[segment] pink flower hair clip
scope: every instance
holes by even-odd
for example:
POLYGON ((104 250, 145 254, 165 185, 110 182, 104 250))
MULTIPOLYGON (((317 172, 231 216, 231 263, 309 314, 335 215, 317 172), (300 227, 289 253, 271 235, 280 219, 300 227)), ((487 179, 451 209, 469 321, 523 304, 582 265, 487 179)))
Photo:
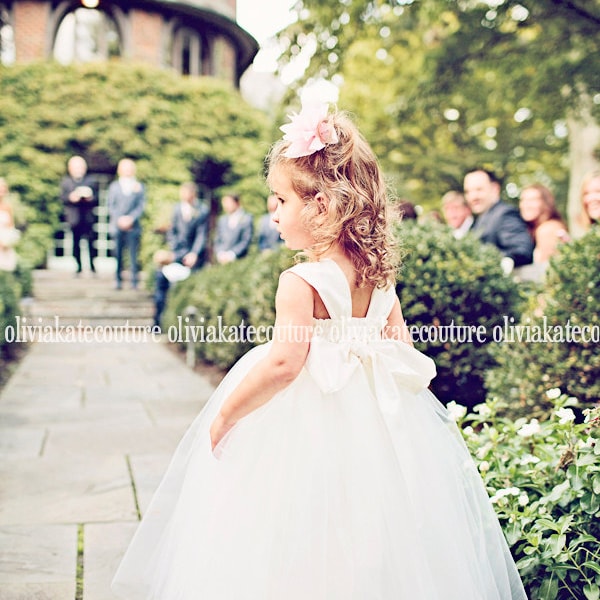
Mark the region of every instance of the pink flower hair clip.
POLYGON ((288 158, 297 158, 310 155, 330 144, 335 144, 339 142, 337 133, 328 115, 328 104, 309 104, 302 107, 300 112, 288 116, 291 122, 280 127, 285 134, 282 139, 291 143, 283 155, 288 158))

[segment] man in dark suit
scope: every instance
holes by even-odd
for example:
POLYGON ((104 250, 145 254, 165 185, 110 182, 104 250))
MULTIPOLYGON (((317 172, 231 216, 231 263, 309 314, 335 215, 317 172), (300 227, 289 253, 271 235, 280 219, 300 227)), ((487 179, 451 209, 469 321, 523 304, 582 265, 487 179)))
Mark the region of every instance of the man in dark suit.
POLYGON ((218 264, 226 264, 246 255, 252 240, 253 232, 253 221, 251 216, 241 208, 239 196, 233 194, 227 194, 222 197, 222 206, 225 213, 218 218, 214 248, 214 254, 218 264))
POLYGON ((128 158, 120 159, 117 171, 118 179, 111 183, 108 190, 107 204, 109 217, 109 232, 114 237, 117 263, 116 278, 116 289, 121 289, 122 283, 122 262, 124 249, 129 248, 131 268, 131 282, 133 289, 137 288, 138 280, 138 253, 141 235, 141 227, 140 220, 144 210, 145 202, 145 188, 136 178, 136 166, 134 161, 128 158))
POLYGON ((180 202, 174 207, 170 229, 167 234, 167 238, 170 249, 158 251, 155 255, 155 261, 159 267, 156 272, 154 300, 155 306, 154 325, 160 327, 161 316, 166 305, 167 295, 171 282, 177 279, 185 278, 189 271, 201 268, 205 264, 208 233, 208 224, 209 210, 206 204, 200 202, 197 197, 197 186, 192 182, 186 182, 180 186, 180 202), (172 264, 183 265, 183 269, 173 269, 172 264))
POLYGON ((96 255, 94 226, 96 219, 93 211, 97 204, 96 184, 93 178, 87 174, 87 164, 84 158, 80 156, 72 156, 67 163, 67 174, 62 180, 60 186, 60 196, 63 204, 65 220, 72 232, 73 246, 73 256, 77 265, 77 274, 82 273, 82 267, 80 245, 81 240, 85 240, 87 244, 91 272, 95 273, 94 259, 96 255))
POLYGON ((525 223, 521 217, 518 208, 503 202, 500 198, 501 186, 500 182, 493 172, 478 168, 468 172, 464 178, 464 189, 465 197, 475 217, 475 221, 471 230, 483 242, 495 245, 503 255, 512 261, 512 266, 518 267, 532 263, 534 243, 525 223))

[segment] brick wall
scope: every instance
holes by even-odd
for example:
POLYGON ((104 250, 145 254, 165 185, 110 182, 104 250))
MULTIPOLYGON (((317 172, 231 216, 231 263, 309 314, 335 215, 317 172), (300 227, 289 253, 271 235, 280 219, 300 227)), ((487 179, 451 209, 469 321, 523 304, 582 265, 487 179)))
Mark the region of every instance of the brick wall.
POLYGON ((213 46, 213 70, 216 77, 233 82, 236 80, 236 57, 235 52, 230 43, 227 39, 219 35, 214 41, 213 46))
MULTIPOLYGON (((13 20, 15 40, 16 62, 23 63, 50 58, 52 54, 52 45, 50 23, 53 17, 51 0, 18 0, 13 3, 13 20)), ((170 62, 170 57, 164 56, 166 42, 165 37, 166 32, 163 17, 159 12, 147 12, 134 8, 126 13, 125 53, 123 58, 162 67, 170 62)), ((236 52, 227 39, 219 36, 210 67, 205 69, 206 73, 236 82, 236 52)), ((235 18, 237 0, 199 0, 188 4, 198 6, 211 4, 222 14, 235 18)))
POLYGON ((14 4, 13 21, 15 39, 16 61, 22 63, 41 59, 47 57, 47 30, 50 14, 50 2, 22 1, 14 4))
POLYGON ((161 15, 157 13, 147 13, 133 8, 130 13, 131 39, 131 54, 128 58, 158 66, 162 65, 161 49, 162 31, 162 26, 163 20, 161 15))

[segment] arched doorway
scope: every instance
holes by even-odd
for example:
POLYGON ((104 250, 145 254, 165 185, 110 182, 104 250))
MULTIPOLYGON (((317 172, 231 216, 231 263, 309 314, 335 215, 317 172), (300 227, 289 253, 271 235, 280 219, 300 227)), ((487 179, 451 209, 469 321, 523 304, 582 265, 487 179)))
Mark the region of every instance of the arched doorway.
POLYGON ((60 22, 54 39, 53 52, 53 58, 62 64, 70 64, 76 62, 87 62, 102 61, 122 56, 122 37, 116 22, 114 18, 104 10, 79 7, 65 13, 60 22))

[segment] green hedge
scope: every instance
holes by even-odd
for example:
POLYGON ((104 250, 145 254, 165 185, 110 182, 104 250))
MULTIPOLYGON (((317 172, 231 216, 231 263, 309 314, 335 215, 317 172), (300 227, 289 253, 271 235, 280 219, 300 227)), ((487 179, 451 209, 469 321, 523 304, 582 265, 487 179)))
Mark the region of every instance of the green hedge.
POLYGON ((0 271, 0 382, 3 378, 7 366, 7 362, 14 354, 14 347, 5 339, 6 328, 10 326, 15 327, 16 323, 15 317, 21 313, 20 300, 25 297, 32 295, 32 274, 28 266, 21 261, 19 261, 17 268, 14 272, 0 271))
POLYGON ((549 404, 546 393, 550 389, 558 388, 567 394, 578 398, 584 406, 597 404, 600 398, 600 356, 598 340, 600 333, 600 229, 596 228, 581 239, 562 246, 558 255, 552 259, 542 293, 532 298, 530 305, 520 321, 515 321, 515 331, 522 330, 524 341, 515 341, 498 345, 493 352, 499 366, 489 372, 486 379, 490 394, 510 402, 513 413, 542 417, 548 412, 549 404), (589 335, 588 339, 567 339, 570 325, 572 338, 575 327, 585 327, 589 335))
MULTIPOLYGON (((492 248, 484 247, 475 239, 456 241, 445 227, 406 225, 398 232, 404 251, 404 266, 398 277, 397 291, 409 326, 425 327, 432 336, 440 326, 482 327, 486 332, 499 323, 505 314, 515 315, 520 299, 515 282, 503 275, 499 265, 499 254, 492 248)), ((187 306, 194 306, 206 325, 217 325, 218 316, 228 326, 244 322, 255 327, 268 327, 274 322, 274 299, 279 273, 293 262, 291 253, 283 249, 267 255, 256 254, 226 266, 211 266, 197 273, 171 291, 165 322, 166 328, 176 326, 178 317, 182 320, 187 306)), ((443 402, 454 400, 471 406, 484 400, 485 394, 483 384, 484 372, 494 363, 488 351, 489 343, 419 343, 415 345, 436 360, 438 374, 433 383, 433 390, 443 402)), ((200 359, 227 369, 254 344, 248 341, 197 344, 197 354, 200 359)), ((179 337, 172 328, 172 339, 179 337)))
POLYGON ((435 360, 438 372, 431 388, 442 402, 455 401, 470 407, 483 401, 486 395, 484 384, 485 372, 496 363, 490 352, 493 341, 494 328, 501 324, 505 315, 518 318, 522 300, 517 284, 511 278, 504 275, 500 266, 501 256, 493 246, 481 244, 477 239, 468 236, 461 240, 455 240, 447 227, 432 223, 422 224, 406 221, 400 225, 398 235, 405 255, 402 269, 398 277, 397 292, 416 347, 435 360), (454 341, 445 337, 454 334, 454 341), (471 334, 471 342, 465 337, 471 334))
POLYGON ((257 329, 272 326, 275 318, 274 299, 280 273, 293 264, 293 254, 284 248, 271 252, 253 253, 244 258, 229 264, 220 266, 216 265, 206 267, 170 290, 168 306, 163 319, 169 339, 184 344, 185 332, 185 320, 186 310, 190 305, 197 310, 195 326, 204 326, 207 334, 211 328, 222 326, 227 328, 228 341, 207 339, 196 344, 196 354, 199 359, 226 369, 233 365, 240 357, 258 342, 267 340, 245 340, 243 325, 257 329))

